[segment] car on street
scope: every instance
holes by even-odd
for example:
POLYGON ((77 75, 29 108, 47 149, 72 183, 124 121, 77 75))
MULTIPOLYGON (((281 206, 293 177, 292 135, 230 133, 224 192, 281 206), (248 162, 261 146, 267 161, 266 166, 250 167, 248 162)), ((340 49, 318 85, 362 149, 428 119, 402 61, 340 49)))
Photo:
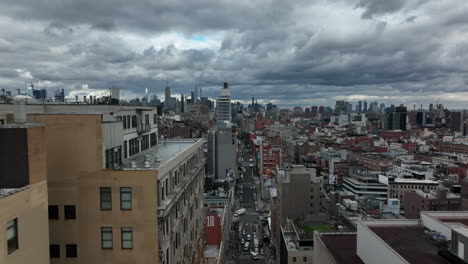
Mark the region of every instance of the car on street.
POLYGON ((246 242, 244 245, 244 251, 249 251, 249 242, 246 242))
POLYGON ((255 260, 258 260, 258 254, 255 252, 251 251, 250 254, 251 254, 251 258, 255 260))
POLYGON ((253 159, 249 159, 249 162, 252 163, 253 161, 253 159))
POLYGON ((253 168, 253 163, 250 163, 250 167, 253 168))
POLYGON ((247 241, 250 241, 251 239, 251 235, 249 233, 247 236, 247 241))
POLYGON ((242 232, 242 236, 243 234, 245 237, 246 233, 244 229, 242 232))
POLYGON ((244 238, 241 238, 241 242, 240 242, 242 245, 246 243, 245 242, 244 238))

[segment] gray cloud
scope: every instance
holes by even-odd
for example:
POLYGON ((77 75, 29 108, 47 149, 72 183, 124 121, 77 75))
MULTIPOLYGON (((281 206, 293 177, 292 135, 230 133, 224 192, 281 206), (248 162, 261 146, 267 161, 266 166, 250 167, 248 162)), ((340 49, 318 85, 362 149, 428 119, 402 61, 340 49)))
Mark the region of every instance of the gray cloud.
POLYGON ((82 83, 96 89, 106 89, 113 85, 121 86, 127 94, 141 95, 146 87, 153 92, 161 92, 168 78, 175 93, 187 94, 197 85, 205 88, 205 95, 215 97, 222 82, 227 81, 233 85, 233 98, 246 101, 252 96, 286 106, 321 104, 332 104, 338 97, 353 100, 361 98, 386 102, 422 103, 439 98, 446 104, 458 107, 468 96, 463 95, 468 89, 468 52, 468 22, 464 15, 468 10, 468 5, 455 0, 425 1, 320 0, 316 1, 230 1, 226 0, 178 1, 138 1, 130 2, 105 0, 97 1, 37 1, 19 0, 0 4, 0 87, 10 89, 25 87, 31 79, 52 91, 63 86, 67 91, 80 90, 82 83))

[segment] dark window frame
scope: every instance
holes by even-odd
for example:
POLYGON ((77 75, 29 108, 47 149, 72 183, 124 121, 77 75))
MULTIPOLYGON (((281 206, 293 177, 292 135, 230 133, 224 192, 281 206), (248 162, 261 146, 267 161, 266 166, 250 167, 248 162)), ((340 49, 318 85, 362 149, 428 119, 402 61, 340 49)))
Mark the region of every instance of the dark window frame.
POLYGON ((76 220, 77 216, 76 215, 76 206, 74 205, 64 205, 64 219, 67 220, 76 220))
POLYGON ((113 231, 112 227, 101 227, 101 249, 106 250, 112 250, 113 248, 113 231), (110 247, 108 246, 104 246, 105 242, 109 242, 110 240, 110 247), (104 237, 105 234, 109 234, 110 232, 110 239, 104 237))
POLYGON ((48 219, 51 220, 59 220, 59 206, 57 205, 49 205, 48 208, 48 219))
POLYGON ((50 244, 49 247, 49 257, 52 258, 60 258, 60 245, 58 244, 50 244))
POLYGON ((124 250, 129 250, 133 249, 133 228, 131 227, 121 227, 121 249, 124 250), (130 239, 124 239, 124 234, 130 234, 130 239), (129 246, 124 246, 124 242, 128 242, 128 241, 132 244, 129 246))
POLYGON ((9 255, 19 249, 19 238, 18 223, 18 219, 16 218, 13 219, 7 222, 7 226, 6 230, 7 234, 6 233, 7 245, 7 255, 9 255), (13 229, 13 235, 10 239, 9 237, 8 232, 9 234, 10 229, 13 229))
POLYGON ((78 253, 77 244, 67 244, 65 245, 66 253, 66 258, 76 258, 78 257, 78 253))
POLYGON ((127 211, 132 210, 132 188, 130 187, 120 187, 120 209, 124 211, 127 211), (124 199, 124 194, 128 194, 130 195, 130 199, 124 199), (124 203, 125 203, 128 202, 130 206, 128 207, 130 208, 124 208, 124 203))
POLYGON ((100 207, 101 211, 108 211, 112 210, 112 188, 110 187, 100 187, 100 207), (108 191, 109 199, 110 200, 104 200, 104 199, 103 195, 107 194, 106 191, 108 191), (110 207, 108 208, 104 208, 106 207, 102 205, 105 203, 109 203, 110 205, 110 207))

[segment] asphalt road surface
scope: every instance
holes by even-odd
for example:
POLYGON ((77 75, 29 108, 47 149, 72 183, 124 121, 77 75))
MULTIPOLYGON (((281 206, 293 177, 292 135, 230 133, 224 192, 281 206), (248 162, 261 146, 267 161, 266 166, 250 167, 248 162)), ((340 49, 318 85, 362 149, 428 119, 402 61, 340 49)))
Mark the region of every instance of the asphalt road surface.
POLYGON ((246 212, 239 217, 240 232, 237 226, 237 236, 238 253, 235 259, 235 263, 265 263, 264 255, 258 255, 259 259, 255 260, 251 258, 251 252, 255 252, 254 238, 257 238, 260 244, 261 238, 259 215, 257 212, 257 195, 253 175, 253 170, 250 166, 250 162, 249 161, 252 157, 248 150, 243 146, 240 153, 243 160, 241 164, 245 171, 242 178, 239 181, 236 193, 236 197, 238 206, 237 209, 241 208, 245 208, 246 212), (245 250, 245 244, 242 244, 242 238, 246 244, 246 242, 250 242, 247 250, 245 250), (248 237, 250 234, 250 241, 248 241, 248 237))

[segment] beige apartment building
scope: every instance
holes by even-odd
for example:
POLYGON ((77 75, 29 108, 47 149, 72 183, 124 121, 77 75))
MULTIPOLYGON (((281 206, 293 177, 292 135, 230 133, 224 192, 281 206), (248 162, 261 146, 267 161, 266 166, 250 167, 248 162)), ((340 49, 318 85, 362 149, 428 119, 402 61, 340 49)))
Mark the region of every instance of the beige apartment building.
MULTIPOLYGON (((203 237, 203 193, 205 161, 203 157, 202 140, 175 140, 157 141, 156 108, 103 105, 25 105, 28 122, 45 125, 45 147, 47 155, 47 176, 50 243, 49 241, 50 264, 59 263, 197 263, 202 259, 203 237)), ((13 122, 12 111, 0 104, 0 111, 4 111, 8 123, 13 122)))
POLYGON ((0 165, 1 169, 0 177, 0 263, 5 264, 30 263, 47 264, 49 260, 48 248, 49 242, 49 229, 47 215, 47 199, 46 162, 44 139, 45 130, 43 126, 26 124, 18 125, 0 126, 0 165))

